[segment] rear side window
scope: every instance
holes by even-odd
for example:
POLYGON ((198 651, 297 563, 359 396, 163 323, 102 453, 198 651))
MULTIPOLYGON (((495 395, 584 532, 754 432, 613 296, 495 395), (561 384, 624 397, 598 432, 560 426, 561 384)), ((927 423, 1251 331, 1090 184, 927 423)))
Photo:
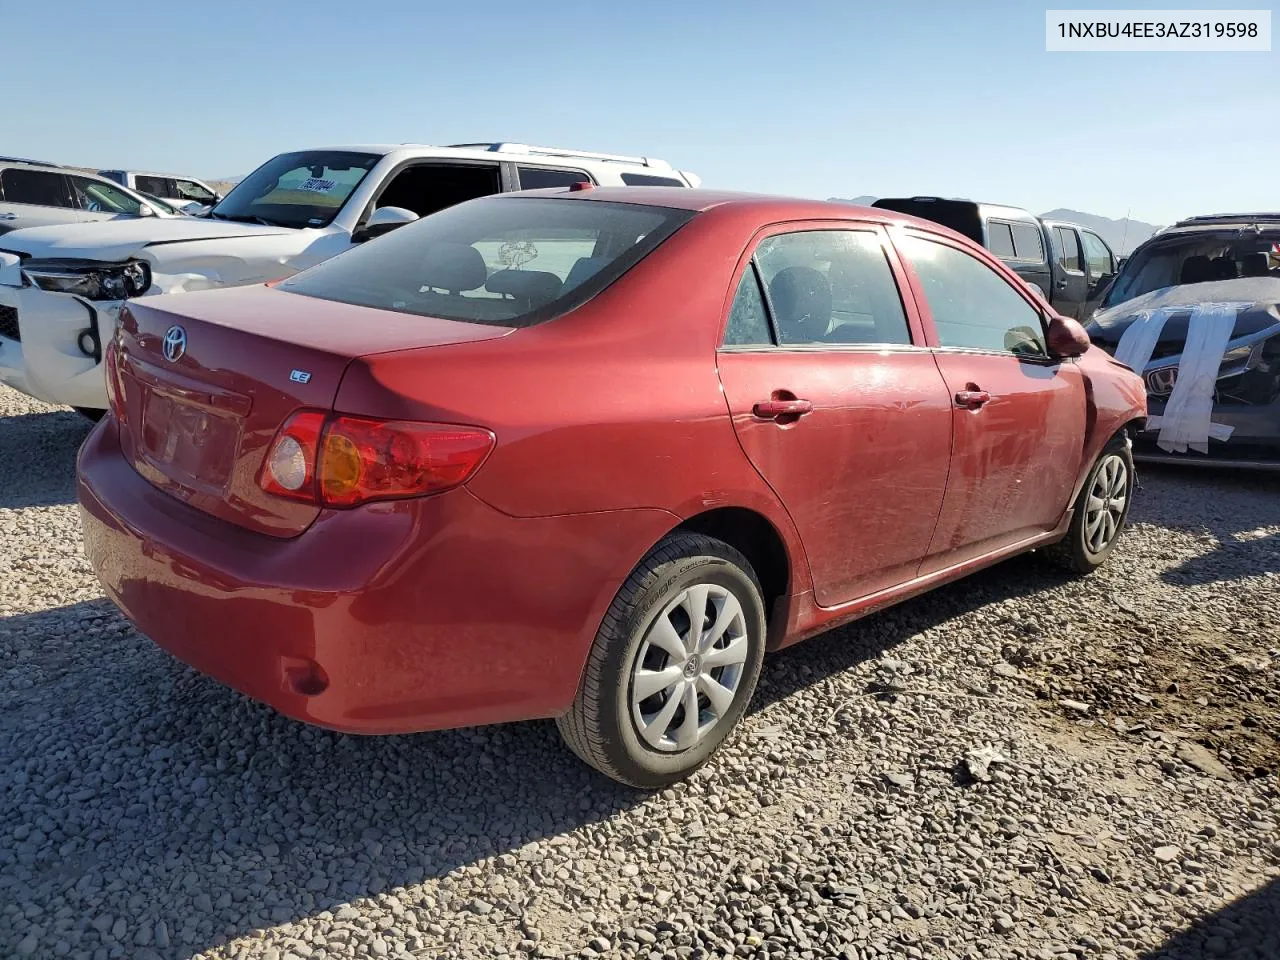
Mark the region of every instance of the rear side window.
POLYGON ((834 344, 910 344, 910 338, 903 305, 878 233, 865 230, 816 230, 770 236, 759 244, 756 257, 781 345, 834 344))
POLYGON ((68 207, 72 205, 66 187, 65 179, 62 174, 14 168, 7 168, 0 172, 0 192, 6 202, 61 207, 68 207))
POLYGON ((1060 251, 1059 261, 1064 268, 1074 271, 1082 271, 1083 267, 1079 245, 1075 231, 1067 228, 1055 227, 1054 231, 1056 240, 1060 251))
POLYGON ((692 211, 625 203, 510 196, 485 198, 453 206, 322 263, 281 283, 277 289, 314 297, 404 313, 501 326, 528 326, 547 321, 580 305, 622 275, 694 215, 692 211))
POLYGON ((732 304, 724 338, 724 345, 770 345, 773 341, 764 301, 755 267, 749 264, 740 281, 732 304))
POLYGON ((941 346, 996 352, 1005 352, 1020 356, 1039 358, 1048 356, 1040 313, 1012 288, 1008 282, 989 266, 969 254, 941 243, 908 234, 898 242, 899 249, 915 268, 927 299, 941 346))
POLYGON ((579 182, 590 182, 589 176, 582 171, 523 166, 519 166, 517 170, 521 189, 535 189, 567 186, 579 182))
POLYGON ((1042 233, 1038 226, 1028 223, 1014 223, 1012 227, 1013 240, 1016 258, 1024 261, 1045 262, 1042 233))
POLYGON ((624 185, 639 186, 668 186, 685 187, 686 183, 676 178, 645 174, 624 172, 620 175, 624 185))
POLYGON ((1003 259, 1012 259, 1016 257, 1011 224, 999 221, 990 221, 988 225, 988 248, 997 256, 1003 259))
POLYGON ((135 175, 136 189, 140 192, 160 197, 170 197, 175 195, 172 182, 166 178, 144 175, 135 175))

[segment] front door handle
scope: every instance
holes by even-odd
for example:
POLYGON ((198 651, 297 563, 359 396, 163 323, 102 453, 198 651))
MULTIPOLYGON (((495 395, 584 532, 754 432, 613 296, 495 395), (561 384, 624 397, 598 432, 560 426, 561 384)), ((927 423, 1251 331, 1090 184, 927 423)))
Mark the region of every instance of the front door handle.
POLYGON ((11 221, 17 219, 17 215, 13 213, 0 213, 0 220, 11 221))
POLYGON ((954 398, 956 405, 967 409, 977 409, 984 405, 991 399, 990 395, 987 391, 979 390, 964 390, 956 393, 954 398))
POLYGON ((792 422, 799 417, 812 411, 814 406, 811 401, 803 399, 773 399, 766 401, 757 402, 752 409, 753 416, 759 419, 786 422, 792 422))

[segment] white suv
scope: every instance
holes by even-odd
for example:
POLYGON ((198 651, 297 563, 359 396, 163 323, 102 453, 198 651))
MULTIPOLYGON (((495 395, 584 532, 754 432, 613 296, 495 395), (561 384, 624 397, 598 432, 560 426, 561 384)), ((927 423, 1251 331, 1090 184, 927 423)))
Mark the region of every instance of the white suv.
POLYGON ((99 170, 99 174, 144 195, 159 198, 174 207, 184 210, 205 207, 215 204, 222 198, 213 187, 197 179, 167 174, 119 170, 99 170))
POLYGON ((4 160, 0 157, 0 234, 31 227, 84 223, 122 218, 179 216, 178 212, 164 204, 157 203, 94 174, 42 162, 4 160))
POLYGON ((503 143, 438 146, 415 145, 334 147, 281 154, 256 169, 203 216, 35 228, 0 236, 0 381, 39 399, 72 406, 93 417, 107 406, 101 359, 103 346, 114 334, 120 306, 127 298, 264 282, 284 278, 408 222, 469 199, 500 192, 588 183, 619 186, 698 186, 699 179, 660 160, 503 143))

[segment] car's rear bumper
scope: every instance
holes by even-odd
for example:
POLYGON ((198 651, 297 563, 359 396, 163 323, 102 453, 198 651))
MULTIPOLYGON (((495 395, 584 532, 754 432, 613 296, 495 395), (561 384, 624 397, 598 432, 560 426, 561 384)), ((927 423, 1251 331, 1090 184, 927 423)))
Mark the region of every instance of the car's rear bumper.
POLYGON ((0 305, 16 308, 21 340, 0 335, 0 382, 45 402, 104 410, 107 405, 105 375, 101 363, 101 348, 115 333, 120 303, 108 302, 91 305, 73 296, 45 291, 38 288, 0 285, 0 305), (80 347, 81 334, 90 330, 99 345, 95 355, 86 354, 80 347))
POLYGON ((115 422, 108 417, 91 433, 80 453, 78 483, 86 552, 107 593, 144 634, 194 668, 297 719, 344 731, 367 733, 405 732, 557 715, 571 704, 594 633, 617 589, 644 552, 675 523, 672 515, 660 510, 635 510, 521 520, 499 513, 463 488, 429 498, 325 512, 307 532, 287 541, 259 535, 199 512, 148 484, 120 455, 115 422))
MULTIPOLYGON (((1231 428, 1230 437, 1225 441, 1209 437, 1207 454, 1196 451, 1175 454, 1158 447, 1161 425, 1159 419, 1135 439, 1134 456, 1140 461, 1254 469, 1280 469, 1280 398, 1270 404, 1258 405, 1231 403, 1216 403, 1212 410, 1211 423, 1231 428)), ((1156 419, 1164 414, 1164 400, 1149 397, 1149 414, 1156 419)))

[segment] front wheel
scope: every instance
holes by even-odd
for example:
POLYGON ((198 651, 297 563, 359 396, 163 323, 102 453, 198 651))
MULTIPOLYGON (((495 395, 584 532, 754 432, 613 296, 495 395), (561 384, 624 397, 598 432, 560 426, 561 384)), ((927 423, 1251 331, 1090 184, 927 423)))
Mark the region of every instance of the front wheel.
POLYGON ((743 715, 759 676, 764 650, 766 622, 759 584, 747 559, 726 543, 703 535, 681 532, 666 537, 644 558, 622 587, 605 616, 590 653, 578 694, 568 713, 556 721, 563 739, 580 758, 615 780, 638 788, 659 789, 686 777, 707 761, 743 715))
POLYGON ((1131 450, 1126 436, 1122 434, 1112 439, 1103 450, 1090 472, 1076 501, 1073 517, 1066 536, 1050 550, 1051 555, 1069 569, 1081 574, 1090 573, 1103 563, 1114 549, 1124 529, 1131 504, 1135 474, 1131 450))

